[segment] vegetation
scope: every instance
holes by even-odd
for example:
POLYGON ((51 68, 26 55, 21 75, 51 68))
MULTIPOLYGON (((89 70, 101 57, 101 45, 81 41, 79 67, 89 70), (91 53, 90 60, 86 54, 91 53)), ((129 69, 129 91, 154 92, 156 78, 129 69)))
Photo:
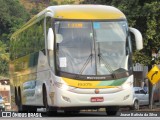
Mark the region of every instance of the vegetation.
POLYGON ((30 0, 32 1, 24 0, 20 0, 20 2, 23 6, 24 4, 24 6, 27 10, 28 11, 29 11, 31 15, 35 15, 36 14, 40 11, 48 6, 54 5, 58 5, 71 4, 77 4, 81 1, 83 0, 30 0))
POLYGON ((134 51, 134 55, 133 59, 135 63, 136 62, 141 63, 145 65, 149 65, 152 63, 156 63, 160 63, 160 56, 153 62, 151 54, 153 50, 157 53, 160 48, 160 33, 159 35, 160 27, 160 13, 159 15, 160 8, 160 4, 159 0, 126 0, 57 0, 4 0, 0 0, 0 53, 0 75, 8 75, 8 71, 9 51, 9 39, 12 33, 23 24, 31 17, 46 7, 51 5, 68 4, 95 4, 112 5, 120 9, 127 17, 129 24, 129 26, 134 27, 140 30, 143 36, 144 40, 144 49, 139 52, 140 51, 134 51))
POLYGON ((8 74, 8 70, 9 52, 9 39, 12 33, 20 26, 29 19, 29 15, 25 9, 22 5, 20 5, 18 0, 0 0, 0 32, 0 75, 4 75, 7 76, 8 74))

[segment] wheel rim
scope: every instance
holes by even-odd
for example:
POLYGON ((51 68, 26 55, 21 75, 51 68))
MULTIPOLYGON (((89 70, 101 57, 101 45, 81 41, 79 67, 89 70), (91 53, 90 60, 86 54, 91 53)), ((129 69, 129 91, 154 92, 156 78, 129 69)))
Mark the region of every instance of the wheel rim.
POLYGON ((135 101, 134 106, 135 110, 138 110, 139 109, 139 105, 137 101, 135 101))

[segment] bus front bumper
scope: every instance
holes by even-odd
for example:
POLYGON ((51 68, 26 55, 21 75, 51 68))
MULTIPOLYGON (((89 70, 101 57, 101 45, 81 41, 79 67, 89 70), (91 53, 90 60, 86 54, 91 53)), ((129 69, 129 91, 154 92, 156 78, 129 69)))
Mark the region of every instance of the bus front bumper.
POLYGON ((133 104, 133 93, 131 89, 121 90, 122 91, 106 94, 80 94, 68 91, 62 89, 58 89, 54 97, 54 104, 53 102, 52 106, 59 107, 81 107, 86 106, 90 107, 95 106, 93 107, 108 106, 129 106, 133 104))

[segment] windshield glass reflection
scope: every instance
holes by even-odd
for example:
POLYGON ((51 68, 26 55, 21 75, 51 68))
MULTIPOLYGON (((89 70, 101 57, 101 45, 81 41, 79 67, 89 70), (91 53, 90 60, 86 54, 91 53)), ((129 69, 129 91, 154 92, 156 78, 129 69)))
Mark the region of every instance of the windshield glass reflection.
POLYGON ((70 73, 74 74, 87 75, 108 75, 114 73, 127 71, 126 64, 127 58, 128 58, 125 51, 126 47, 126 40, 127 34, 126 30, 127 26, 126 21, 110 22, 92 22, 62 21, 57 21, 55 22, 56 34, 57 34, 61 36, 61 41, 59 42, 57 38, 57 42, 56 47, 57 64, 58 70, 61 71, 70 73))

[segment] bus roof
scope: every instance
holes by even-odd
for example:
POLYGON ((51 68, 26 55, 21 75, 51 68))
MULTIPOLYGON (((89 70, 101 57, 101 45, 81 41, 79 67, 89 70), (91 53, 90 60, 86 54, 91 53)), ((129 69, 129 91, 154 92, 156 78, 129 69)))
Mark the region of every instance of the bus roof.
POLYGON ((36 15, 31 19, 24 25, 18 30, 14 33, 12 34, 11 38, 15 36, 24 30, 38 21, 46 14, 47 14, 47 12, 51 13, 51 17, 59 19, 64 19, 87 20, 109 20, 126 19, 125 15, 118 9, 112 6, 100 5, 60 5, 58 6, 50 6, 45 9, 36 15))
POLYGON ((54 18, 69 19, 87 19, 85 20, 90 19, 126 19, 125 15, 119 10, 116 8, 111 6, 99 5, 62 5, 58 6, 53 6, 46 8, 49 10, 54 11, 54 16, 53 16, 54 18))

